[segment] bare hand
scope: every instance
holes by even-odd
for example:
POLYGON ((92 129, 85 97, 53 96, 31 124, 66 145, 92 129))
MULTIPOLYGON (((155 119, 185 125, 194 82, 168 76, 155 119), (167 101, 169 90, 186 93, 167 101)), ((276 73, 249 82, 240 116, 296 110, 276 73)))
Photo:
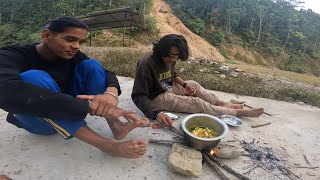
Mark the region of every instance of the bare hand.
POLYGON ((158 115, 157 120, 160 124, 160 126, 164 126, 163 125, 170 127, 172 126, 173 121, 167 114, 163 113, 162 113, 158 115))
POLYGON ((196 92, 196 88, 189 84, 186 84, 185 89, 186 90, 188 95, 190 96, 194 96, 196 92))
POLYGON ((117 101, 116 100, 113 96, 106 94, 102 95, 78 95, 77 98, 91 101, 91 102, 89 106, 89 111, 90 115, 94 115, 103 117, 108 118, 118 118, 122 116, 126 118, 130 122, 134 121, 138 121, 138 120, 135 116, 136 111, 131 110, 127 110, 117 107, 117 103, 115 104, 113 100, 117 101), (111 99, 111 102, 108 101, 108 99, 111 99))

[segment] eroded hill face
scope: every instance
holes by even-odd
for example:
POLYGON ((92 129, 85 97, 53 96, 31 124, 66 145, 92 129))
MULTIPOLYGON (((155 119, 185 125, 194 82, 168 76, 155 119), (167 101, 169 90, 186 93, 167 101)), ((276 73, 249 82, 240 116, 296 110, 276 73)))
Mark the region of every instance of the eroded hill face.
POLYGON ((195 34, 188 29, 176 16, 172 14, 172 10, 169 5, 165 2, 161 0, 154 0, 154 5, 151 14, 157 21, 157 25, 160 30, 160 36, 163 36, 169 34, 180 34, 184 36, 188 42, 190 50, 191 50, 191 56, 196 57, 202 57, 206 59, 212 59, 212 60, 221 62, 225 61, 225 58, 219 53, 217 49, 201 37, 195 34), (166 13, 162 13, 158 10, 163 9, 167 11, 166 13))

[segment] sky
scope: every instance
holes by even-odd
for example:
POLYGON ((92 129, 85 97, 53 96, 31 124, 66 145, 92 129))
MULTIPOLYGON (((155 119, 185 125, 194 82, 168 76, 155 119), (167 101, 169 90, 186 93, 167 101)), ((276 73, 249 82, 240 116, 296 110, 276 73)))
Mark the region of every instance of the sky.
POLYGON ((305 2, 304 5, 304 9, 311 9, 315 12, 319 14, 320 14, 320 0, 302 0, 300 1, 305 2))

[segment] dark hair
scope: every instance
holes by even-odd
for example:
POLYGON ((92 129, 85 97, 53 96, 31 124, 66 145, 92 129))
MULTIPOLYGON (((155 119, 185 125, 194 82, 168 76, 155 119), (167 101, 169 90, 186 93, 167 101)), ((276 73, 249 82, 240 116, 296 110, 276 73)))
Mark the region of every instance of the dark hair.
POLYGON ((171 34, 163 36, 157 43, 154 43, 153 50, 153 56, 156 58, 168 57, 168 56, 170 52, 170 48, 174 46, 178 48, 180 52, 179 60, 180 59, 183 61, 187 60, 189 55, 189 50, 187 42, 183 36, 181 35, 171 34))
POLYGON ((67 28, 73 27, 75 28, 79 28, 86 29, 88 32, 88 26, 84 23, 77 19, 73 17, 70 17, 66 16, 64 17, 60 17, 47 21, 45 25, 45 29, 47 29, 54 32, 58 33, 65 32, 67 28))

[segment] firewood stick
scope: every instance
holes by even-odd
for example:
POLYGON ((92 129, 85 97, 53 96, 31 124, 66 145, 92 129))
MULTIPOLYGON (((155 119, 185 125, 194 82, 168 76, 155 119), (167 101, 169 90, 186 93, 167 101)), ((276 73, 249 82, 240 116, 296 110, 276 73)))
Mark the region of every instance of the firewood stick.
POLYGON ((293 173, 293 172, 288 169, 284 167, 285 168, 280 168, 279 170, 283 172, 284 172, 284 173, 289 179, 294 180, 302 180, 302 178, 301 178, 297 175, 293 173))
POLYGON ((263 123, 250 126, 253 128, 262 127, 263 126, 270 125, 272 123, 270 122, 266 122, 268 123, 263 123))
POLYGON ((311 164, 307 158, 305 154, 303 154, 303 156, 307 164, 311 166, 311 164))
POLYGON ((251 179, 247 177, 242 175, 239 173, 233 170, 233 169, 219 161, 218 160, 218 159, 211 155, 207 152, 206 153, 212 161, 216 163, 230 173, 234 175, 240 179, 243 180, 249 180, 251 179))
POLYGON ((313 169, 319 168, 319 166, 312 167, 304 166, 296 166, 296 168, 300 168, 313 169))
POLYGON ((171 140, 157 139, 149 139, 148 142, 151 143, 183 143, 183 141, 179 140, 171 140))
POLYGON ((229 178, 219 169, 209 157, 207 154, 203 153, 202 153, 205 160, 212 168, 219 176, 222 180, 229 180, 229 178))

